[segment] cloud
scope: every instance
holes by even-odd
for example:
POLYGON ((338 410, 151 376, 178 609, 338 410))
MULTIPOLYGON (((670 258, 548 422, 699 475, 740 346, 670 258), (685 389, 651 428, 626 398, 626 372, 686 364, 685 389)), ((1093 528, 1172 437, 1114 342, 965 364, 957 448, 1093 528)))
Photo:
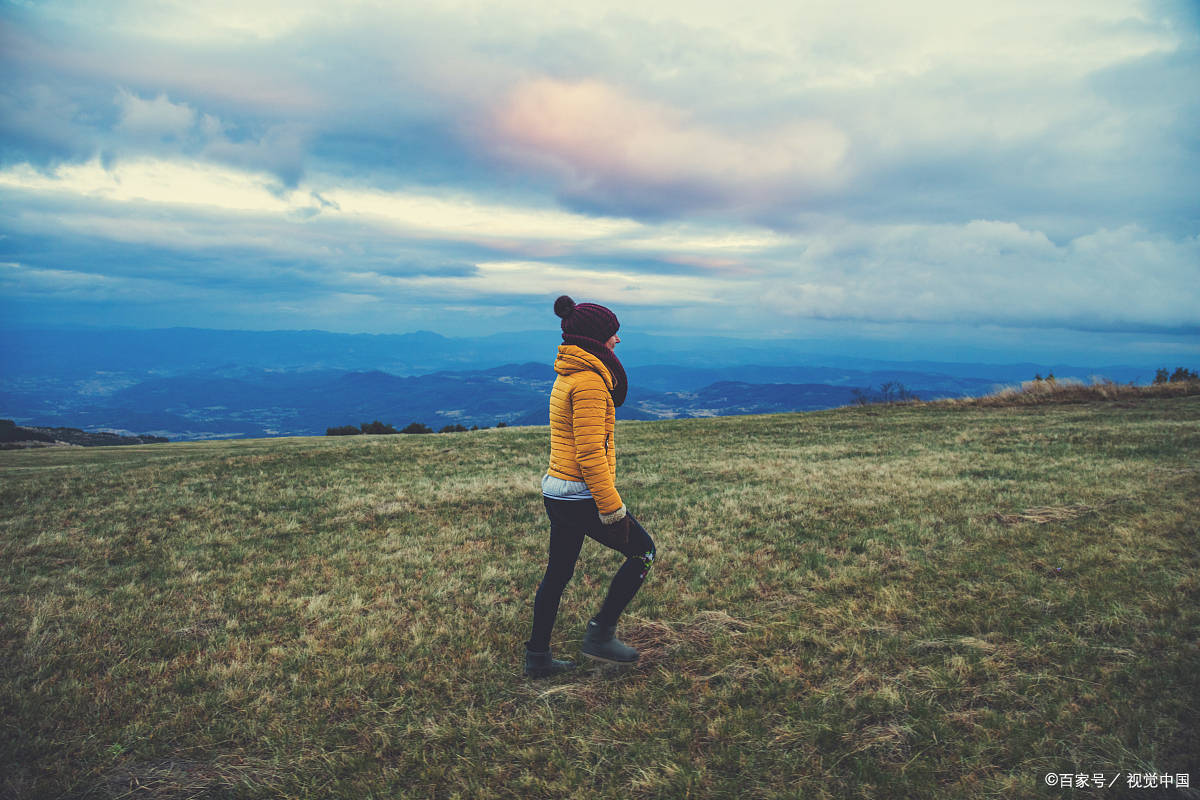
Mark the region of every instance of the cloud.
MULTIPOLYGON (((1153 134, 1157 153, 1186 141, 1187 120, 1163 119, 1185 84, 1186 70, 1170 73, 1153 66, 1137 85, 1170 87, 1156 110, 1123 116, 1089 84, 1104 72, 1168 56, 1190 46, 1186 27, 1161 9, 1120 0, 1084 8, 1018 2, 995 8, 929 6, 926 13, 869 1, 843 6, 769 7, 747 16, 722 7, 617 3, 537 13, 465 3, 453 9, 418 3, 398 8, 348 2, 335 11, 319 3, 299 3, 284 15, 271 3, 248 8, 174 9, 151 3, 125 2, 104 13, 70 5, 49 6, 62 25, 17 29, 14 63, 39 76, 69 76, 77 83, 69 100, 127 85, 141 103, 165 103, 218 124, 197 132, 205 147, 182 150, 232 165, 270 171, 293 187, 310 168, 370 174, 393 183, 413 180, 480 189, 503 181, 548 192, 577 211, 643 219, 734 218, 794 229, 813 210, 892 221, 938 215, 1019 219, 1030 201, 1056 214, 1105 215, 1104 225, 1120 226, 1103 189, 1116 182, 1141 193, 1141 208, 1161 197, 1149 183, 1136 147, 1153 134), (1093 176, 1097 185, 1072 193, 1073 181, 1093 176)), ((147 144, 99 130, 92 150, 132 155, 147 144)))
POLYGON ((123 303, 146 304, 162 302, 165 297, 174 302, 213 299, 213 292, 196 287, 182 286, 176 282, 139 277, 116 276, 76 270, 35 267, 19 263, 0 263, 0 294, 7 298, 52 299, 56 302, 81 302, 95 304, 119 302, 123 303))
POLYGON ((230 139, 218 119, 207 114, 204 119, 204 131, 207 142, 202 152, 204 157, 223 163, 250 169, 267 170, 277 177, 288 187, 295 187, 303 176, 311 137, 311 126, 303 123, 285 123, 271 126, 258 138, 248 138, 236 141, 230 139))
POLYGON ((188 321, 256 319, 248 295, 270 303, 274 325, 341 308, 320 319, 386 329, 390 307, 429 327, 457 333, 453 308, 483 309, 509 326, 526 326, 522 310, 556 286, 651 312, 679 328, 786 334, 822 319, 854 320, 854 325, 1068 325, 1084 331, 1196 326, 1196 131, 1200 109, 1192 84, 1200 58, 1194 3, 1127 0, 1065 6, 1025 0, 986 7, 921 0, 902 8, 877 0, 742 8, 671 0, 548 7, 528 1, 502 4, 262 2, 179 5, 127 0, 100 5, 52 1, 7 8, 0 32, 0 142, 0 260, 22 265, 24 285, 68 293, 73 274, 162 281, 159 296, 213 287, 188 310, 188 321))
POLYGON ((486 146, 500 159, 551 175, 566 198, 601 208, 668 206, 674 211, 734 204, 759 205, 836 183, 849 145, 845 136, 825 120, 800 120, 768 130, 734 134, 700 123, 679 109, 635 97, 599 80, 568 82, 541 77, 516 86, 492 114, 486 146))
MULTIPOLYGON (((48 172, 23 167, 0 170, 0 187, 9 197, 3 228, 35 237, 79 237, 54 249, 17 238, 0 256, 24 262, 39 252, 69 264, 86 252, 116 252, 111 269, 131 278, 141 274, 182 283, 205 281, 270 293, 273 280, 295 294, 337 292, 425 300, 434 306, 479 295, 529 300, 556 286, 620 304, 665 307, 696 306, 752 329, 762 327, 761 308, 778 320, 834 319, 941 323, 1052 324, 1080 329, 1177 329, 1197 325, 1200 290, 1193 288, 1200 251, 1196 237, 1175 238, 1134 225, 1097 229, 1058 244, 1042 231, 1004 220, 974 220, 961 224, 846 224, 790 234, 749 226, 641 222, 494 203, 462 193, 387 192, 343 185, 330 176, 288 190, 270 176, 196 162, 147 159, 114 164, 62 165, 48 172)), ((57 268, 53 260, 32 266, 57 268)))
POLYGON ((121 118, 116 130, 125 135, 153 140, 166 139, 181 139, 189 134, 196 120, 196 113, 191 107, 184 103, 179 104, 173 103, 162 93, 152 100, 145 100, 123 88, 119 93, 116 101, 121 110, 121 118))
POLYGON ((176 152, 196 155, 206 160, 252 170, 269 171, 288 186, 295 187, 303 173, 309 141, 310 126, 306 123, 288 122, 267 126, 261 134, 244 133, 238 138, 231 138, 230 127, 217 116, 207 113, 200 116, 186 103, 173 103, 163 94, 149 101, 123 89, 117 97, 122 117, 115 131, 122 135, 118 151, 125 154, 143 144, 142 152, 153 152, 162 148, 144 148, 145 143, 153 144, 161 142, 177 143, 176 152))
POLYGON ((265 257, 361 263, 399 256, 409 263, 462 263, 465 259, 481 260, 534 258, 572 262, 590 268, 622 263, 647 275, 656 271, 681 274, 748 273, 755 255, 791 240, 766 230, 746 225, 722 226, 673 223, 650 225, 625 218, 589 216, 548 207, 504 204, 460 192, 383 191, 343 184, 334 177, 317 175, 296 188, 282 187, 270 174, 244 171, 197 161, 158 159, 122 160, 107 167, 98 161, 39 170, 24 166, 0 170, 0 188, 9 191, 17 218, 8 220, 9 227, 44 236, 75 234, 121 243, 203 252, 258 251, 265 257))
POLYGON ((1081 330, 1185 330, 1200 327, 1200 283, 1194 280, 1200 260, 1200 238, 1176 240, 1131 225, 1117 230, 1101 229, 1058 246, 1043 234, 1011 223, 979 220, 963 225, 857 227, 838 235, 817 237, 796 261, 778 269, 774 277, 762 284, 759 301, 776 313, 797 318, 852 319, 901 322, 967 323, 1063 327, 1081 330))
POLYGON ((178 144, 174 152, 195 155, 206 160, 251 170, 268 171, 290 186, 295 186, 302 175, 309 142, 310 125, 302 123, 284 123, 268 126, 259 136, 249 133, 233 139, 230 134, 230 127, 214 114, 199 115, 186 103, 173 103, 163 94, 150 101, 123 90, 117 100, 123 112, 115 131, 122 136, 118 150, 124 154, 132 151, 153 152, 162 148, 130 148, 130 144, 166 142, 178 144))
POLYGON ((39 171, 27 166, 20 166, 0 171, 0 186, 31 193, 57 193, 64 196, 89 197, 115 203, 137 203, 167 206, 207 206, 230 211, 277 214, 319 205, 315 198, 302 192, 279 192, 272 176, 264 173, 245 172, 202 162, 154 158, 126 159, 107 169, 98 159, 81 164, 62 164, 48 171, 39 171))
POLYGON ((669 307, 701 304, 708 307, 723 305, 722 290, 732 288, 730 281, 716 279, 692 280, 684 276, 652 275, 616 269, 582 269, 571 265, 542 262, 479 262, 473 274, 466 276, 387 276, 376 273, 351 273, 346 276, 348 280, 361 286, 410 294, 415 290, 427 297, 448 300, 485 296, 528 298, 541 298, 569 292, 597 301, 616 305, 669 307))
POLYGON ((534 240, 575 243, 591 239, 615 237, 643 228, 642 224, 626 219, 606 218, 569 213, 550 208, 528 208, 481 201, 464 193, 383 192, 351 187, 323 190, 322 196, 335 204, 344 214, 378 222, 393 228, 405 229, 418 236, 466 239, 482 243, 498 243, 503 240, 534 240))
POLYGON ((0 163, 43 162, 58 159, 76 159, 90 157, 95 151, 95 137, 87 124, 80 120, 89 112, 81 103, 43 82, 32 85, 8 87, 0 90, 0 163))

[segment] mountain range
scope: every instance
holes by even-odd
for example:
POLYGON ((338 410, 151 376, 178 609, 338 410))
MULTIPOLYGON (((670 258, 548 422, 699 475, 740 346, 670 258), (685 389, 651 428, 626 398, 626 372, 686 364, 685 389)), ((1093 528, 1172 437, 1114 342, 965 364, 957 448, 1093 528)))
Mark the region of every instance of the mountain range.
MULTIPOLYGON (((323 434, 327 428, 378 420, 400 427, 415 421, 432 426, 546 425, 548 395, 555 376, 550 365, 558 340, 547 333, 507 334, 471 339, 453 339, 426 332, 388 336, 335 334, 317 331, 253 332, 172 329, 157 331, 0 331, 0 415, 23 425, 63 426, 190 439, 323 434), (513 354, 529 356, 524 362, 507 361, 513 354)), ((811 410, 845 405, 878 395, 882 386, 899 387, 924 399, 982 394, 1005 384, 1052 372, 1061 377, 1101 374, 1113 380, 1147 382, 1154 370, 1134 367, 1089 368, 1030 364, 1006 365, 893 362, 814 355, 809 343, 765 342, 712 338, 702 340, 647 337, 619 350, 630 379, 629 399, 618 411, 618 419, 652 419, 811 410)))

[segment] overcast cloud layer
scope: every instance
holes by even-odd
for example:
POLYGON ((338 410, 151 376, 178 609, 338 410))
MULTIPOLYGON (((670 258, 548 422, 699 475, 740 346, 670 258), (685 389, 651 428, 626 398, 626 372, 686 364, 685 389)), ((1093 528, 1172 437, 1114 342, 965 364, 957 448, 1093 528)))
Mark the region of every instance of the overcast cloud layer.
POLYGON ((768 336, 863 330, 892 338, 910 330, 970 339, 1028 341, 1047 328, 1195 355, 1200 319, 1200 20, 1191 2, 1008 2, 983 10, 962 2, 606 3, 549 11, 540 3, 337 4, 241 2, 4 2, 0 21, 0 308, 9 324, 70 323, 401 332, 423 328, 451 335, 553 326, 548 304, 559 292, 613 305, 631 330, 768 336))

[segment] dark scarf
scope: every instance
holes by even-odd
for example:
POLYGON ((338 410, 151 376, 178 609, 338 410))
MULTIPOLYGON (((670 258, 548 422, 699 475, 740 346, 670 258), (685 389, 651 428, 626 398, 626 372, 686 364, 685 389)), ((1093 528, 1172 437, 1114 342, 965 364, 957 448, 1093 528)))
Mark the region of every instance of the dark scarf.
POLYGON ((608 368, 613 378, 614 386, 610 393, 615 407, 620 407, 625 401, 628 388, 628 380, 623 366, 613 351, 607 348, 603 342, 587 337, 563 333, 563 343, 577 346, 600 359, 603 364, 608 368))

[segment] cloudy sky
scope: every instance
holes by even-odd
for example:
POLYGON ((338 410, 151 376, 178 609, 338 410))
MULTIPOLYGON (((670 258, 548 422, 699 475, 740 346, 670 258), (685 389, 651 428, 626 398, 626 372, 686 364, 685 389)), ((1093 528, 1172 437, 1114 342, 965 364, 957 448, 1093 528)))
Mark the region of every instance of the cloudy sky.
POLYGON ((112 325, 474 334, 555 326, 550 304, 559 292, 613 306, 629 332, 909 341, 915 358, 939 341, 941 358, 988 349, 1039 358, 1048 347, 1115 358, 1153 352, 1200 358, 1200 12, 1193 2, 1012 0, 983 4, 938 0, 745 3, 621 0, 550 10, 542 2, 82 2, 0 2, 0 308, 7 325, 112 325))

